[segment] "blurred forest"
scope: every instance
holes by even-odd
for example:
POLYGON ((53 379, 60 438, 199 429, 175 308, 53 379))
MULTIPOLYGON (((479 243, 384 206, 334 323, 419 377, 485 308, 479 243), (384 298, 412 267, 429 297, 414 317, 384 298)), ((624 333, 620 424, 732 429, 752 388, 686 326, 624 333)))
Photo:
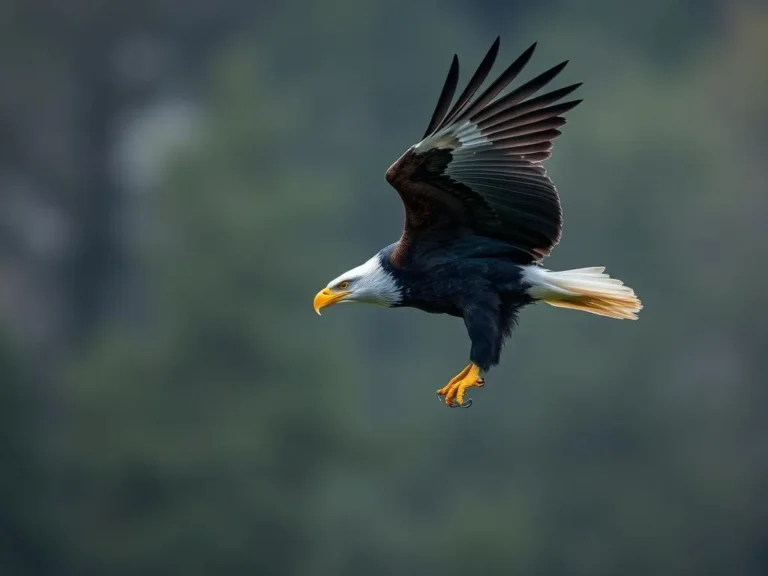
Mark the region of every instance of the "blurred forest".
POLYGON ((765 295, 768 290, 768 5, 747 0, 353 1, 154 0, 112 1, 1 0, 0 10, 0 401, 0 575, 456 575, 755 576, 768 574, 768 381, 765 295), (556 270, 601 264, 636 290, 646 306, 637 323, 622 322, 540 306, 526 310, 501 362, 468 410, 447 410, 433 394, 464 365, 470 347, 462 322, 415 311, 343 306, 316 317, 311 299, 328 281, 400 236, 403 209, 383 172, 424 131, 454 51, 460 55, 464 83, 497 34, 502 36, 499 70, 535 41, 540 42, 525 79, 570 58, 560 83, 585 81, 548 168, 563 198, 564 240, 545 265, 556 270))

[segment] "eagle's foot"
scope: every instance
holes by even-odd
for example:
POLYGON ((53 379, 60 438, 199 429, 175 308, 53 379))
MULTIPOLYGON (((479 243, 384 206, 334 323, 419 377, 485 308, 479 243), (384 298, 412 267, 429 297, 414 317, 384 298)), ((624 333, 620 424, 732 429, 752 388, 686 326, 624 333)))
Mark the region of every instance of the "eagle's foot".
POLYGON ((480 387, 484 386, 484 380, 480 375, 480 368, 474 364, 469 364, 445 386, 437 391, 438 399, 445 402, 450 407, 460 407, 467 408, 471 406, 472 402, 471 398, 464 400, 466 390, 471 387, 480 387))

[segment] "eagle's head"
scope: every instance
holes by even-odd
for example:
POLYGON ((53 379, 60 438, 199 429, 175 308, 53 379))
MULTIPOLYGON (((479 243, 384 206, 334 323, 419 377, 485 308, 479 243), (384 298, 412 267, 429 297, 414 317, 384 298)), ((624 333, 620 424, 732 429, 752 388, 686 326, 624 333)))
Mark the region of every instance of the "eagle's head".
POLYGON ((402 288, 396 276, 386 264, 384 250, 361 265, 346 272, 333 280, 314 297, 314 309, 319 315, 322 308, 339 303, 353 302, 375 304, 386 306, 394 306, 402 300, 402 288))

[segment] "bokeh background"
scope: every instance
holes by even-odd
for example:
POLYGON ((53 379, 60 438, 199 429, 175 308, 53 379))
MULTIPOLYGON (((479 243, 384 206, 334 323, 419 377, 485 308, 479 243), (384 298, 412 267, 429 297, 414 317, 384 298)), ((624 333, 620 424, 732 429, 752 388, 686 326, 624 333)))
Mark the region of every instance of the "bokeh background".
POLYGON ((1 0, 0 15, 0 570, 3 575, 465 575, 768 575, 768 325, 765 308, 768 285, 768 5, 744 0, 517 0, 328 0, 324 1, 188 0, 95 1, 1 0), (523 79, 570 58, 558 85, 582 80, 581 98, 547 166, 563 197, 565 237, 546 265, 555 269, 601 265, 636 289, 646 306, 639 322, 622 322, 541 306, 526 310, 499 366, 468 410, 447 410, 433 394, 465 364, 469 345, 462 322, 415 311, 343 306, 317 318, 310 305, 316 290, 400 236, 403 209, 383 172, 425 129, 453 53, 459 52, 465 81, 498 33, 502 36, 499 70, 536 40, 540 45, 523 79))

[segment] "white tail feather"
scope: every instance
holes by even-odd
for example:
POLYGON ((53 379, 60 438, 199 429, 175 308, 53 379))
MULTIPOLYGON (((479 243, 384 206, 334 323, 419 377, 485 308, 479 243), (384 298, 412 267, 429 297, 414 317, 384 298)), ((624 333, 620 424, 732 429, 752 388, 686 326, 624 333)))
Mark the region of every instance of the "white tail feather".
POLYGON ((543 301, 553 306, 580 310, 617 319, 637 319, 637 313, 642 309, 642 305, 632 289, 619 280, 604 274, 605 267, 592 267, 555 272, 536 266, 527 266, 523 273, 523 281, 530 285, 527 291, 532 298, 543 301))

